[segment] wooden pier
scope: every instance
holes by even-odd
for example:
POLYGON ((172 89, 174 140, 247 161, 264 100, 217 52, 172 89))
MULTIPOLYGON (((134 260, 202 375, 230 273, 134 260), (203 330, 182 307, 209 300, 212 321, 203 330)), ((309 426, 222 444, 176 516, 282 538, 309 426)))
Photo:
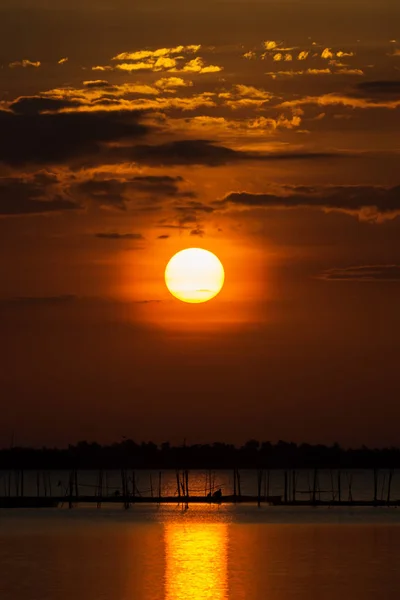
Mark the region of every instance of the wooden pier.
POLYGON ((394 470, 389 470, 379 478, 378 470, 370 470, 373 475, 370 499, 358 499, 353 496, 354 472, 328 469, 329 483, 323 490, 320 485, 319 470, 307 471, 308 489, 298 489, 298 472, 291 470, 280 471, 281 483, 278 489, 281 493, 271 493, 271 479, 273 471, 266 469, 254 469, 255 484, 253 488, 258 493, 250 495, 242 493, 242 479, 239 471, 236 467, 233 471, 233 487, 228 486, 222 489, 216 484, 216 471, 205 471, 204 494, 199 488, 191 490, 189 485, 190 473, 188 469, 178 469, 169 476, 169 483, 163 495, 162 471, 149 473, 149 489, 140 491, 137 486, 137 473, 133 470, 121 469, 116 486, 110 487, 106 471, 99 470, 95 484, 87 484, 82 479, 82 473, 74 469, 66 473, 68 477, 64 485, 58 484, 52 487, 50 473, 38 472, 34 481, 36 485, 36 495, 32 495, 32 485, 28 493, 23 471, 6 472, 3 476, 4 493, 0 498, 0 508, 50 508, 65 507, 72 508, 81 505, 93 505, 100 509, 102 505, 121 505, 126 509, 138 504, 161 505, 179 505, 187 509, 192 505, 203 505, 240 504, 290 507, 400 507, 400 498, 392 498, 394 470), (171 487, 171 478, 175 483, 171 487))
POLYGON ((260 505, 296 507, 400 507, 400 499, 387 501, 377 500, 289 500, 285 501, 281 496, 262 497, 254 496, 236 496, 231 495, 223 496, 217 499, 201 496, 178 497, 174 496, 152 496, 148 497, 138 496, 125 499, 120 496, 96 496, 67 497, 63 496, 45 497, 30 496, 18 497, 0 497, 0 508, 54 508, 66 506, 70 508, 82 505, 92 505, 100 508, 102 504, 120 505, 127 509, 137 504, 164 505, 170 504, 187 506, 198 504, 206 505, 239 504, 260 505))

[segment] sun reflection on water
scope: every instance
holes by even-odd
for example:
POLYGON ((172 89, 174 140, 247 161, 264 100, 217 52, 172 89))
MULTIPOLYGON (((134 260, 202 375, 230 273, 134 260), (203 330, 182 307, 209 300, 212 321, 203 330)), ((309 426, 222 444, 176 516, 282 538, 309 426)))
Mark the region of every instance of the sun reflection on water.
POLYGON ((216 524, 188 523, 170 523, 165 525, 166 569, 165 574, 165 600, 225 600, 227 596, 227 545, 228 525, 220 523, 216 524))

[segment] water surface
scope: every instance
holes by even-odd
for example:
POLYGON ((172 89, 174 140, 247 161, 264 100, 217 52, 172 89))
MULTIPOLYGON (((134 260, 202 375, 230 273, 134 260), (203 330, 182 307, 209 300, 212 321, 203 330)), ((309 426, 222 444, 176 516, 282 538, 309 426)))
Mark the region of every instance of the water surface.
POLYGON ((295 509, 276 507, 191 507, 187 512, 174 505, 159 508, 136 506, 128 511, 104 507, 100 510, 81 507, 70 510, 2 510, 0 516, 0 600, 259 600, 327 600, 339 598, 357 600, 400 597, 400 580, 397 574, 400 546, 400 512, 395 509, 295 509))

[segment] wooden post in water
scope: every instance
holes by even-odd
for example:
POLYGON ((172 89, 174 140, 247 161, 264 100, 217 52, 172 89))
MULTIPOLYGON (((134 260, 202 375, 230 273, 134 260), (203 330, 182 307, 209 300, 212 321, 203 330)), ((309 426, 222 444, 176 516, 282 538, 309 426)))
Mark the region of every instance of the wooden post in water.
MULTIPOLYGON (((76 502, 78 502, 79 495, 78 478, 78 472, 76 468, 74 471, 74 476, 75 492, 76 502)), ((50 496, 51 494, 51 489, 50 491, 50 496)), ((50 478, 49 481, 50 483, 50 478)))
POLYGON ((258 499, 258 507, 262 506, 261 505, 261 496, 262 480, 263 474, 262 469, 258 469, 257 476, 257 481, 258 499))
POLYGON ((241 482, 239 469, 237 469, 237 479, 238 495, 240 499, 241 497, 241 482))
POLYGON ((101 503, 103 496, 103 475, 103 471, 104 470, 100 469, 99 474, 99 497, 98 508, 101 508, 101 503))
POLYGON ((125 509, 129 509, 130 504, 129 503, 129 491, 127 483, 127 475, 126 470, 122 468, 121 471, 122 491, 124 502, 124 507, 125 509))
POLYGON ((296 472, 294 469, 292 472, 292 499, 294 503, 296 500, 296 472))
POLYGON ((132 502, 135 502, 136 490, 136 479, 135 472, 133 469, 132 476, 132 502))
POLYGON ((312 501, 314 505, 316 502, 317 481, 318 477, 318 472, 316 468, 314 470, 313 488, 312 497, 312 501))
POLYGON ((159 479, 158 492, 158 496, 159 500, 161 500, 162 492, 162 474, 160 470, 159 473, 159 479))
POLYGON ((341 472, 342 471, 338 470, 337 478, 338 486, 338 499, 340 503, 341 501, 341 472))
POLYGON ((189 507, 189 472, 190 471, 186 470, 185 474, 185 478, 186 496, 186 509, 190 508, 189 507))
POLYGON ((381 493, 381 499, 383 502, 384 496, 385 487, 386 481, 386 473, 384 473, 382 486, 381 493))
POLYGON ((351 472, 349 479, 349 492, 348 499, 351 503, 353 501, 352 492, 353 472, 352 474, 351 472))
POLYGON ((377 503, 378 497, 378 469, 374 468, 374 503, 377 503))
POLYGON ((153 499, 153 490, 152 475, 150 471, 150 490, 151 496, 153 499))
POLYGON ((288 474, 287 470, 285 470, 284 475, 284 501, 286 505, 288 501, 288 474))
POLYGON ((180 474, 179 470, 176 470, 177 489, 178 496, 179 502, 180 500, 181 495, 180 478, 180 474))
POLYGON ((234 502, 236 503, 237 490, 236 481, 236 468, 234 468, 233 471, 233 488, 234 502))
POLYGON ((73 471, 71 471, 69 477, 69 509, 72 509, 73 505, 73 501, 72 503, 73 497, 73 471))
POLYGON ((16 496, 18 497, 19 495, 19 470, 15 470, 14 473, 15 491, 16 496))
POLYGON ((390 503, 391 487, 393 475, 393 469, 390 469, 389 474, 388 481, 387 500, 387 504, 389 504, 390 503))
POLYGON ((182 496, 184 497, 186 496, 185 487, 185 473, 182 469, 181 478, 181 484, 182 496))
POLYGON ((101 508, 101 501, 103 494, 103 472, 100 468, 98 476, 98 480, 97 497, 98 495, 97 507, 98 509, 101 508))

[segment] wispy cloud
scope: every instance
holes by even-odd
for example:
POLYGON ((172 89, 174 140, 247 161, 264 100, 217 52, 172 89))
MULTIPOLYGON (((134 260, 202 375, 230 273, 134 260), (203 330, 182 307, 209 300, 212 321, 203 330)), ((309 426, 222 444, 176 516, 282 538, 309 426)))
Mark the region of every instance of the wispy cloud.
POLYGON ((364 221, 379 223, 396 218, 400 215, 400 186, 389 187, 373 186, 282 186, 279 194, 275 191, 268 193, 233 192, 229 194, 218 204, 221 208, 233 206, 251 209, 257 208, 281 210, 296 209, 317 209, 326 212, 340 212, 355 216, 364 221))
POLYGON ((116 241, 126 240, 135 241, 139 241, 144 240, 143 234, 138 233, 129 233, 107 232, 99 232, 94 234, 96 238, 109 240, 116 241))
POLYGON ((400 265, 394 264, 380 264, 376 265, 361 265, 346 267, 333 268, 326 270, 317 277, 326 281, 363 282, 400 282, 400 265))
POLYGON ((124 52, 117 55, 112 58, 113 61, 141 61, 145 59, 156 59, 173 55, 178 55, 184 53, 197 53, 200 49, 202 45, 179 45, 179 46, 168 48, 161 48, 153 50, 142 50, 130 52, 124 52))
POLYGON ((53 178, 39 173, 37 176, 13 177, 6 177, 0 178, 0 216, 16 216, 40 214, 52 213, 66 211, 77 210, 81 208, 79 204, 61 193, 53 184, 55 183, 53 178))
POLYGON ((24 59, 20 61, 16 61, 9 63, 9 67, 12 68, 16 68, 20 67, 25 68, 38 68, 42 65, 40 61, 33 61, 26 59, 24 59))
POLYGON ((288 70, 272 71, 265 73, 274 79, 282 77, 283 78, 290 78, 300 76, 311 76, 332 75, 332 70, 328 68, 320 69, 310 68, 305 70, 288 70))
POLYGON ((375 98, 375 99, 359 97, 350 95, 330 93, 319 96, 308 96, 283 102, 280 106, 283 108, 306 105, 329 106, 336 106, 340 105, 356 109, 380 109, 384 108, 394 110, 400 106, 400 99, 383 99, 375 98))
POLYGON ((144 199, 153 201, 160 198, 167 199, 181 199, 194 198, 196 195, 192 190, 188 189, 182 177, 178 176, 174 177, 166 175, 138 175, 131 177, 112 177, 105 175, 83 181, 73 186, 72 193, 83 200, 91 199, 101 206, 109 206, 119 210, 127 210, 127 203, 135 199, 140 201, 144 199))

